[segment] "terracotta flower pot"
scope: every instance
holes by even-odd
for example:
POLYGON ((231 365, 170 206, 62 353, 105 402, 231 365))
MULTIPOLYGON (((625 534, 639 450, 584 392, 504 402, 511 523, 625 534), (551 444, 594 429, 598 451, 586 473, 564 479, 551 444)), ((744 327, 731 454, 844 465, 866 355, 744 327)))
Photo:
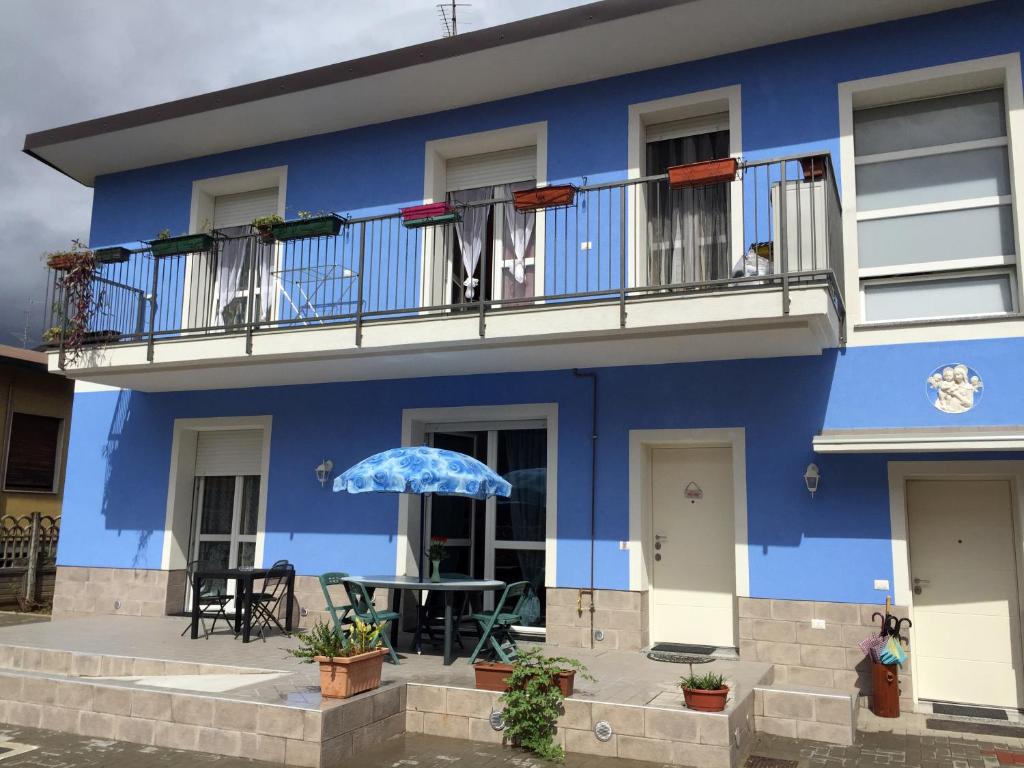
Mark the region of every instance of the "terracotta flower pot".
POLYGON ((724 711, 729 691, 728 685, 716 690, 708 690, 683 688, 685 704, 687 708, 699 711, 713 712, 724 711))
POLYGON ((718 183, 730 182, 734 180, 736 175, 738 164, 736 158, 726 158, 722 159, 698 162, 675 166, 668 168, 669 184, 673 189, 701 186, 718 183))
POLYGON ((277 242, 272 230, 272 225, 266 224, 268 225, 260 225, 256 227, 261 242, 265 244, 272 244, 277 242))
MULTIPOLYGON (((509 689, 508 680, 513 670, 513 665, 501 663, 477 662, 474 666, 476 685, 476 689, 504 693, 509 689)), ((564 697, 570 697, 574 691, 575 670, 565 670, 560 673, 556 680, 551 681, 559 687, 564 697)))
POLYGON ((350 657, 314 657, 320 666, 320 681, 321 695, 326 698, 348 698, 357 694, 378 688, 381 683, 381 676, 384 657, 387 653, 387 649, 377 649, 370 652, 350 657))
POLYGON ((47 259, 47 266, 52 269, 58 271, 70 271, 80 266, 84 266, 93 262, 93 255, 91 251, 71 251, 67 252, 51 254, 47 259))

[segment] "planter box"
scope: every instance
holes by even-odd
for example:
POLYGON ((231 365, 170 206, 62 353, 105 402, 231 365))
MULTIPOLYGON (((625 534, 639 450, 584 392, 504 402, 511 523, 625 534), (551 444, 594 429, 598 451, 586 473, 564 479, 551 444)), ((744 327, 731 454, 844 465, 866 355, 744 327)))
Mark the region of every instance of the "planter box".
POLYGON ((804 181, 810 181, 823 179, 826 175, 827 161, 827 155, 817 155, 815 156, 803 157, 799 160, 801 167, 804 181))
POLYGON ((98 264, 113 264, 127 262, 132 252, 128 249, 120 246, 118 246, 95 249, 93 252, 95 259, 98 264))
POLYGON ((208 252, 213 250, 214 241, 211 235, 203 234, 192 234, 166 238, 159 238, 148 242, 154 257, 159 258, 198 252, 208 252))
POLYGON ((738 165, 736 158, 725 158, 716 160, 705 161, 670 167, 668 171, 670 188, 676 189, 701 186, 734 181, 738 165))
MULTIPOLYGON (((508 689, 507 682, 513 671, 513 664, 479 662, 474 665, 476 689, 505 693, 508 689)), ((575 670, 568 670, 560 673, 556 680, 551 681, 560 688, 564 697, 570 697, 574 691, 575 670)))
POLYGON ((514 206, 517 211, 533 211, 550 207, 569 206, 573 204, 576 192, 576 186, 569 184, 534 188, 513 192, 514 206))
POLYGON ((409 229, 423 228, 430 226, 437 226, 455 223, 459 220, 459 215, 454 212, 435 216, 407 220, 403 220, 403 226, 409 229))
MULTIPOLYGON (((112 330, 86 332, 83 336, 81 346, 95 346, 117 342, 123 336, 120 332, 112 330)), ((44 342, 43 346, 48 349, 58 349, 61 345, 61 340, 57 339, 44 342)))
POLYGON ((404 208, 400 210, 403 225, 409 229, 448 224, 459 220, 458 213, 452 205, 446 202, 438 202, 404 208))
POLYGON ((277 241, 272 230, 274 225, 264 225, 255 227, 260 241, 265 244, 272 244, 277 241))
POLYGON ((729 693, 728 686, 715 690, 683 689, 686 707, 696 711, 715 712, 724 711, 729 693))
POLYGON ((380 686, 383 661, 387 653, 387 649, 378 649, 367 653, 349 657, 314 657, 320 667, 320 681, 321 695, 326 698, 348 698, 357 694, 375 689, 380 686))
POLYGON ((47 259, 46 263, 49 268, 58 271, 69 271, 86 263, 94 260, 94 254, 89 251, 58 253, 50 255, 47 259))
POLYGON ((334 214, 329 214, 310 218, 290 220, 279 224, 272 225, 270 231, 274 238, 281 241, 287 241, 306 238, 337 235, 340 231, 341 226, 345 223, 345 219, 334 214))

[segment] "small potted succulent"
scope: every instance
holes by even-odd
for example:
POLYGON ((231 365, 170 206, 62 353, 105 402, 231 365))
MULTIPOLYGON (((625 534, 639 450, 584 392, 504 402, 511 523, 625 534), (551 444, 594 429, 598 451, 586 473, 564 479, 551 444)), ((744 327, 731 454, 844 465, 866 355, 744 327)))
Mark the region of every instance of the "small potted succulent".
POLYGON ((439 536, 431 536, 430 543, 427 552, 431 565, 430 581, 433 583, 439 583, 441 579, 440 572, 440 563, 446 557, 447 537, 439 536))
POLYGON ((344 632, 333 624, 316 623, 310 631, 299 635, 299 647, 288 651, 293 656, 307 663, 319 662, 321 695, 326 698, 348 698, 357 694, 378 688, 381 682, 382 665, 387 649, 380 647, 380 635, 386 626, 386 622, 373 627, 357 618, 344 632))
POLYGON ((722 675, 714 672, 709 672, 702 675, 696 675, 692 673, 683 677, 680 682, 680 686, 683 690, 686 707, 698 711, 715 712, 724 711, 729 693, 729 688, 725 683, 722 675))
POLYGON ((257 217, 252 221, 252 225, 257 231, 261 241, 265 244, 270 244, 274 243, 276 239, 273 233, 273 227, 284 222, 283 218, 275 214, 271 215, 257 217))

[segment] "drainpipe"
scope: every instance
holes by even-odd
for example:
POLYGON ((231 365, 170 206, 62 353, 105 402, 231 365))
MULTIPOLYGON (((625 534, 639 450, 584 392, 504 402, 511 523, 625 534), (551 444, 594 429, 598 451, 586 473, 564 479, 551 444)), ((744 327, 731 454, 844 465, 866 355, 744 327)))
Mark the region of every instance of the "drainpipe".
POLYGON ((574 376, 581 378, 589 378, 591 382, 591 397, 592 403, 591 426, 591 476, 590 499, 590 557, 589 590, 580 590, 577 605, 578 614, 582 615, 582 598, 585 593, 589 593, 590 601, 589 609, 590 619, 590 647, 594 648, 595 643, 594 632, 595 634, 594 617, 595 609, 594 602, 595 580, 596 522, 596 483, 598 403, 597 399, 598 385, 596 373, 592 372, 582 372, 578 369, 573 369, 574 376))

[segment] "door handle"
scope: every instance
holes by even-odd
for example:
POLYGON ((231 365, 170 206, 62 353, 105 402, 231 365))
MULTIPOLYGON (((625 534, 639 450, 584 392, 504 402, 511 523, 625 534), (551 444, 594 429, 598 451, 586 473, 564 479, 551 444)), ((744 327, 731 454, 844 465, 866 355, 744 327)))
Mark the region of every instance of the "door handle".
POLYGON ((922 594, 924 586, 930 584, 930 581, 926 579, 914 578, 913 581, 913 592, 916 596, 922 594))
POLYGON ((666 541, 668 540, 668 536, 656 534, 655 537, 655 541, 657 542, 662 541, 666 541))

